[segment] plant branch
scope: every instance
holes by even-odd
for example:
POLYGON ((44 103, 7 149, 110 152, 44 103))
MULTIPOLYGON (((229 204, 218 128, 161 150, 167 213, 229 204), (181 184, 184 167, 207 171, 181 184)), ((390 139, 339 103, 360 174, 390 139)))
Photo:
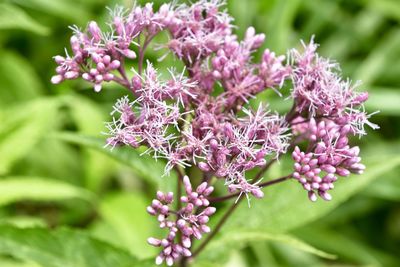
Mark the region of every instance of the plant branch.
MULTIPOLYGON (((154 36, 154 35, 152 36, 146 36, 145 40, 144 41, 143 46, 140 46, 139 47, 138 65, 138 74, 141 75, 142 73, 143 67, 143 63, 145 54, 145 50, 152 40, 154 36)), ((140 39, 139 40, 139 45, 140 45, 140 39)), ((138 36, 140 37, 140 35, 138 36)))
POLYGON ((194 252, 192 255, 192 258, 196 257, 206 246, 219 231, 221 228, 225 223, 229 217, 233 214, 234 210, 238 207, 240 202, 243 198, 244 197, 240 196, 237 201, 233 203, 223 216, 218 223, 215 228, 200 245, 194 252))
POLYGON ((174 169, 176 172, 178 176, 178 179, 181 181, 183 181, 183 177, 185 176, 184 172, 176 165, 175 164, 174 169))
POLYGON ((125 80, 122 78, 115 76, 114 75, 113 81, 114 81, 119 84, 125 87, 129 90, 130 90, 130 86, 129 82, 125 80))
MULTIPOLYGON (((287 180, 292 177, 292 174, 290 174, 279 178, 264 182, 265 183, 260 183, 258 186, 262 188, 270 186, 287 180)), ((240 192, 232 194, 231 194, 219 197, 212 198, 208 198, 209 201, 213 203, 228 200, 239 196, 240 194, 240 192)))
POLYGON ((257 182, 266 171, 271 167, 274 162, 276 162, 277 158, 273 158, 275 159, 272 159, 259 171, 253 179, 252 182, 253 183, 257 182))

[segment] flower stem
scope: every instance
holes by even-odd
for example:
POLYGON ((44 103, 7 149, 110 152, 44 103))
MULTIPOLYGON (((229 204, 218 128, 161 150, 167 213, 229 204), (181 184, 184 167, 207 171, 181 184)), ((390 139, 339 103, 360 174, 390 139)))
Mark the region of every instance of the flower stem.
POLYGON ((275 158, 273 159, 272 159, 258 172, 252 181, 252 183, 254 183, 258 181, 261 177, 271 166, 274 162, 276 162, 277 159, 275 158))
POLYGON ((237 201, 233 203, 223 216, 218 223, 215 228, 192 254, 192 258, 196 257, 206 246, 219 231, 221 228, 225 223, 229 217, 233 214, 234 210, 238 207, 240 202, 243 198, 244 197, 240 196, 237 201))
MULTIPOLYGON (((143 70, 143 65, 144 61, 145 51, 147 47, 150 43, 154 36, 154 35, 150 36, 146 36, 146 37, 142 46, 139 47, 139 51, 138 66, 138 74, 141 75, 143 70)), ((139 46, 140 44, 140 38, 139 40, 139 46)))
MULTIPOLYGON (((292 174, 290 174, 279 178, 262 183, 261 182, 258 186, 262 188, 270 186, 287 180, 292 177, 292 174)), ((212 198, 208 198, 208 200, 212 203, 219 202, 231 199, 239 196, 240 195, 240 191, 239 193, 236 193, 223 196, 219 197, 212 198)))

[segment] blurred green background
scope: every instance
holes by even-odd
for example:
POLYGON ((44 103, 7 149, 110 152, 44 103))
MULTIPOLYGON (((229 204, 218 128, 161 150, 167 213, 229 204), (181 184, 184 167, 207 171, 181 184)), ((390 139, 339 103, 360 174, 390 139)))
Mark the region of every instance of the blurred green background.
MULTIPOLYGON (((70 34, 69 25, 75 24, 83 28, 89 20, 105 21, 108 13, 104 6, 113 7, 116 3, 131 7, 132 1, 84 0, 0 0, 0 241, 0 267, 55 267, 130 266, 153 266, 151 257, 157 252, 144 243, 148 236, 158 236, 155 220, 146 214, 145 209, 157 188, 173 188, 173 177, 161 177, 163 166, 139 157, 137 153, 124 149, 111 151, 102 148, 104 140, 104 122, 110 119, 109 113, 115 100, 125 92, 117 86, 111 84, 99 94, 94 93, 90 85, 82 81, 70 81, 54 87, 49 81, 56 68, 51 56, 63 53, 64 47, 68 47, 70 34), (95 241, 92 237, 103 240, 111 245, 95 241)), ((379 131, 371 132, 365 139, 353 141, 361 146, 367 169, 366 174, 351 177, 339 183, 329 204, 320 200, 315 204, 308 201, 305 193, 297 183, 290 183, 266 189, 266 197, 249 208, 244 203, 224 230, 195 263, 196 266, 209 267, 226 266, 238 267, 247 266, 400 266, 400 139, 400 1, 396 0, 246 0, 228 0, 228 8, 238 26, 237 34, 242 37, 246 28, 252 25, 267 36, 265 46, 283 55, 290 47, 299 47, 299 39, 309 40, 314 33, 322 55, 337 60, 341 64, 344 76, 363 81, 361 89, 370 91, 370 99, 366 106, 368 111, 381 110, 371 120, 382 127, 379 131)), ((266 93, 257 100, 266 101, 283 112, 288 105, 279 103, 275 95, 266 93)), ((268 177, 273 178, 286 171, 284 163, 272 170, 268 177)), ((170 57, 157 66, 163 68, 175 63, 170 57)), ((149 51, 147 57, 155 61, 160 54, 149 51)), ((155 1, 156 8, 163 1, 155 1)))

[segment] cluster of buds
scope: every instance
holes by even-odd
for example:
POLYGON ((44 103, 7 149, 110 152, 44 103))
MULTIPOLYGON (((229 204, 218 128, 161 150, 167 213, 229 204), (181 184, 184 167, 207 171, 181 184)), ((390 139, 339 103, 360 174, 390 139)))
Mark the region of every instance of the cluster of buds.
POLYGON ((209 196, 214 189, 209 183, 222 180, 231 196, 263 198, 264 194, 259 183, 263 173, 273 162, 293 148, 294 171, 288 175, 301 183, 311 200, 315 201, 318 195, 327 200, 332 199, 329 193, 338 177, 353 173, 360 174, 366 167, 360 163, 359 148, 349 146, 349 137, 353 135, 366 135, 365 124, 374 129, 379 127, 369 121, 371 114, 366 113, 363 105, 369 94, 355 91, 358 85, 342 78, 338 64, 316 54, 317 47, 312 38, 309 44, 303 44, 304 51, 290 50, 288 59, 269 50, 260 51, 266 35, 257 33, 253 27, 248 27, 243 40, 233 33, 232 19, 226 11, 222 0, 201 0, 190 5, 182 4, 163 4, 158 11, 153 10, 152 4, 147 4, 143 7, 135 5, 130 11, 119 7, 111 12, 110 31, 104 31, 92 20, 83 32, 75 26, 71 42, 72 55, 54 57, 57 64, 56 75, 50 80, 55 84, 67 79, 76 79, 80 77, 93 84, 95 92, 99 92, 105 82, 113 81, 127 88, 131 94, 117 101, 112 112, 113 120, 106 124, 109 137, 106 144, 112 147, 126 145, 135 148, 143 145, 148 149, 143 153, 165 161, 165 174, 187 167, 198 168, 203 172, 204 181, 194 192, 188 177, 182 180, 187 194, 178 199, 183 206, 175 211, 171 210, 173 194, 157 193, 157 198, 148 209, 149 213, 157 217, 161 227, 169 231, 165 239, 150 238, 149 243, 163 248, 156 262, 171 265, 179 258, 190 257, 192 237, 198 239, 210 230, 206 225, 215 208, 210 207, 209 196), (155 36, 161 32, 166 32, 170 39, 158 48, 167 50, 165 55, 171 54, 184 63, 185 67, 182 71, 169 70, 171 78, 162 77, 149 61, 145 62, 145 53, 155 36), (265 90, 274 90, 278 95, 282 95, 280 90, 287 81, 291 81, 291 97, 293 104, 291 111, 283 116, 269 110, 267 104, 261 104, 255 109, 249 101, 265 90), (125 68, 125 60, 137 60, 137 68, 128 73, 125 68), (247 179, 248 172, 261 169, 255 179, 247 179), (261 59, 255 60, 257 52, 262 55, 261 59), (305 151, 300 149, 305 142, 305 151))
MULTIPOLYGON (((141 36, 147 42, 171 23, 171 17, 173 13, 170 4, 164 4, 158 12, 154 12, 152 4, 148 3, 143 7, 135 6, 129 14, 123 7, 117 7, 111 11, 112 20, 109 24, 111 30, 103 32, 95 21, 90 21, 85 31, 81 31, 78 27, 73 27, 74 34, 71 38, 71 46, 72 54, 71 56, 67 53, 66 57, 58 56, 54 57, 55 61, 59 65, 56 70, 57 75, 53 76, 51 80, 55 85, 66 79, 75 79, 80 77, 94 84, 94 89, 97 93, 101 90, 103 82, 108 82, 113 80, 127 86, 132 83, 128 80, 122 65, 125 59, 134 59, 138 56, 131 46, 139 46, 141 36)), ((139 56, 143 56, 142 51, 139 56)))
POLYGON ((316 51, 317 46, 312 39, 309 45, 303 44, 305 52, 301 53, 294 49, 291 51, 293 68, 292 80, 293 84, 292 97, 295 102, 292 123, 292 129, 297 142, 306 141, 307 149, 303 153, 297 145, 292 155, 295 162, 293 177, 300 182, 308 193, 310 200, 317 201, 317 194, 325 200, 331 200, 331 196, 327 191, 334 188, 334 182, 341 176, 348 176, 352 173, 361 174, 365 168, 359 156, 360 149, 356 146, 352 147, 348 144, 350 135, 365 135, 364 125, 366 124, 375 129, 380 128, 367 120, 371 115, 366 113, 363 104, 368 98, 368 92, 359 93, 354 90, 357 85, 352 85, 350 81, 341 79, 339 67, 336 63, 319 56, 316 51))
POLYGON ((165 261, 168 266, 172 266, 174 262, 183 257, 190 257, 192 254, 190 250, 192 243, 192 238, 201 239, 204 233, 209 233, 210 229, 207 225, 210 216, 214 214, 216 210, 214 207, 209 207, 210 203, 206 198, 214 191, 213 187, 204 182, 197 187, 194 191, 188 176, 184 176, 182 181, 185 189, 185 195, 181 196, 179 200, 182 207, 176 211, 171 210, 171 206, 173 202, 173 192, 165 194, 161 192, 157 192, 157 197, 147 209, 148 213, 157 217, 161 228, 168 230, 167 238, 161 239, 151 237, 147 240, 149 244, 156 247, 162 247, 162 250, 156 259, 156 264, 159 265, 165 261))
POLYGON ((312 118, 308 125, 307 139, 309 140, 307 152, 303 152, 296 146, 292 156, 295 162, 294 167, 295 171, 292 176, 299 181, 308 192, 309 200, 316 201, 317 197, 316 192, 325 200, 331 200, 331 196, 327 191, 334 188, 334 183, 340 175, 342 177, 348 176, 352 173, 359 174, 363 173, 365 166, 360 163, 361 159, 359 155, 360 150, 358 146, 349 147, 347 134, 351 131, 349 126, 340 127, 332 121, 321 120, 317 125, 315 120, 312 118))

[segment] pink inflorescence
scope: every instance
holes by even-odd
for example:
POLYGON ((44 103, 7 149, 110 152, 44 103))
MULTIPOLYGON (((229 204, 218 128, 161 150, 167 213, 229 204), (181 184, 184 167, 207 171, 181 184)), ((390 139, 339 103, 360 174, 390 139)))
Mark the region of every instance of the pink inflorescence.
POLYGON ((162 250, 156 259, 156 265, 162 264, 164 260, 169 267, 178 259, 182 257, 190 257, 192 254, 190 250, 193 238, 200 239, 204 233, 209 233, 210 229, 207 225, 210 216, 214 214, 216 210, 214 207, 209 207, 210 203, 206 198, 213 192, 214 188, 205 182, 201 183, 194 191, 188 176, 184 176, 182 181, 185 189, 185 195, 181 196, 179 200, 182 206, 179 210, 175 211, 171 210, 171 206, 173 201, 173 192, 165 194, 161 192, 157 192, 157 197, 147 209, 149 214, 157 217, 160 227, 168 230, 167 238, 161 239, 151 237, 147 240, 149 244, 156 247, 162 247, 162 250))
POLYGON ((136 5, 130 10, 119 7, 112 11, 108 31, 103 31, 94 20, 82 31, 74 26, 69 55, 53 57, 57 63, 56 74, 51 80, 55 84, 80 77, 92 84, 96 92, 100 92, 106 83, 113 81, 127 88, 131 94, 118 100, 111 114, 114 119, 106 124, 108 131, 107 146, 114 147, 124 145, 134 148, 145 147, 144 154, 165 162, 165 176, 175 169, 180 172, 187 167, 200 169, 205 182, 193 191, 189 178, 179 173, 187 194, 179 199, 179 210, 172 210, 173 193, 157 193, 157 198, 148 209, 149 214, 157 216, 161 228, 169 230, 166 239, 149 238, 149 244, 163 248, 155 262, 171 265, 180 258, 192 256, 190 250, 193 237, 197 239, 211 230, 206 224, 216 208, 209 207, 213 188, 210 183, 222 180, 230 195, 239 199, 244 195, 247 199, 264 197, 261 180, 262 173, 249 180, 249 171, 260 168, 265 171, 272 163, 290 150, 294 161, 293 171, 287 176, 297 180, 308 193, 310 200, 315 201, 318 195, 325 200, 331 200, 330 191, 339 177, 362 173, 365 168, 360 162, 359 147, 349 145, 349 137, 366 135, 365 124, 374 129, 379 127, 369 121, 371 114, 366 113, 363 104, 368 98, 368 93, 355 91, 358 85, 342 78, 338 64, 317 54, 317 47, 312 38, 309 44, 303 44, 304 51, 289 50, 288 59, 267 49, 260 51, 266 35, 257 33, 253 27, 247 28, 243 40, 234 34, 233 20, 224 9, 224 2, 219 0, 200 0, 190 5, 182 4, 163 4, 156 12, 150 2, 143 7, 136 5), (182 70, 168 69, 169 75, 162 77, 152 63, 145 60, 145 51, 159 32, 167 33, 169 41, 157 45, 157 49, 164 49, 165 53, 160 60, 170 55, 181 61, 185 66, 182 70), (284 84, 291 87, 292 109, 283 116, 269 109, 267 104, 254 104, 257 95, 267 90, 272 90, 281 96, 284 84), (128 60, 135 61, 138 67, 127 71, 125 67, 128 60), (257 53, 262 57, 257 60, 257 53))
POLYGON ((305 51, 301 53, 294 49, 290 53, 293 67, 292 82, 293 82, 292 97, 295 102, 294 117, 292 121, 292 130, 297 141, 305 140, 308 148, 303 152, 297 145, 292 155, 295 162, 293 177, 299 181, 308 192, 309 199, 313 201, 317 201, 317 194, 325 200, 331 200, 331 195, 327 192, 334 188, 334 182, 341 176, 348 176, 352 173, 361 174, 365 168, 359 156, 360 149, 356 146, 352 147, 348 144, 350 136, 355 135, 361 136, 366 134, 364 127, 365 123, 374 129, 380 128, 367 120, 371 115, 366 113, 363 104, 368 98, 367 92, 359 93, 354 90, 357 85, 352 85, 350 81, 341 79, 339 67, 337 64, 319 56, 316 52, 317 46, 313 41, 307 45, 303 44, 305 51))

